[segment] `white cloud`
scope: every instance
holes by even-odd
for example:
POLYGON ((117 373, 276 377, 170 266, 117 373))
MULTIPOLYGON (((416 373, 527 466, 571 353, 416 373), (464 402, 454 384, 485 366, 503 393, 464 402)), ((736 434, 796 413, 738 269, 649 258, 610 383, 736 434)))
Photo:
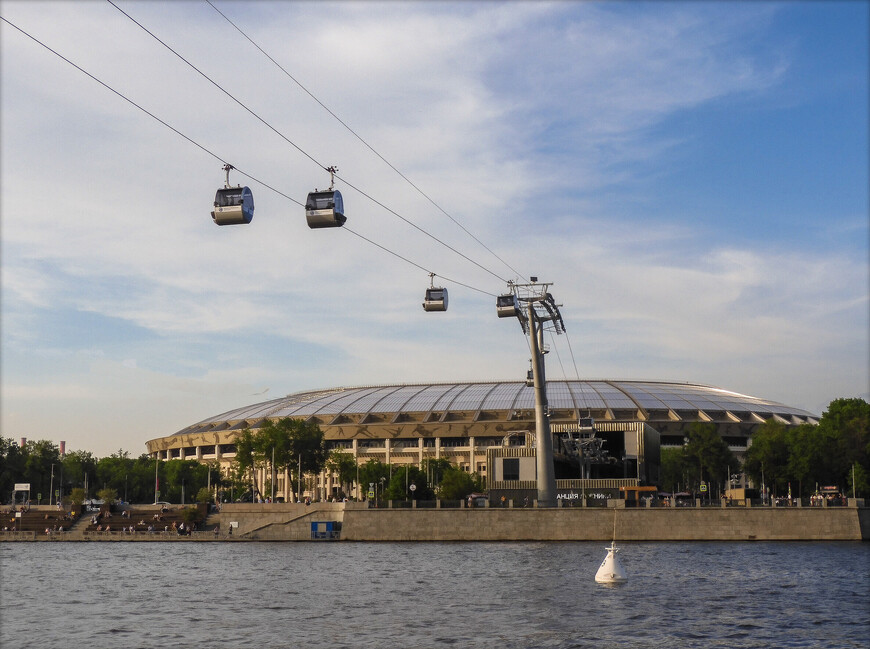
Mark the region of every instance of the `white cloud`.
MULTIPOLYGON (((761 396, 801 357, 831 386, 837 373, 860 383, 860 370, 844 372, 849 348, 866 349, 866 259, 815 255, 811 249, 776 250, 768 242, 728 241, 675 218, 642 225, 606 204, 602 192, 621 191, 629 202, 654 203, 656 197, 636 183, 662 173, 658 162, 690 136, 655 132, 662 123, 703 105, 770 93, 789 72, 789 53, 761 43, 780 9, 772 5, 622 5, 561 3, 340 3, 330 6, 330 20, 314 20, 324 9, 308 3, 221 3, 220 8, 452 215, 517 269, 555 281, 583 376, 629 375, 714 381, 738 390, 748 374, 761 396)), ((257 207, 252 226, 217 228, 210 223, 210 203, 224 176, 215 160, 4 25, 2 29, 2 196, 4 347, 24 356, 66 353, 75 358, 51 379, 4 374, 4 434, 16 427, 37 431, 62 420, 63 414, 33 412, 40 397, 74 412, 75 425, 110 430, 135 415, 144 419, 124 433, 131 447, 216 411, 239 405, 267 384, 275 395, 291 389, 352 383, 522 377, 527 353, 517 325, 494 319, 491 298, 451 284, 451 311, 425 315, 419 304, 428 275, 342 231, 309 231, 301 208, 252 181, 257 207), (86 341, 51 331, 59 315, 88 314, 105 327, 86 341), (146 403, 170 403, 150 425, 146 403), (91 401, 107 389, 113 397, 97 412, 91 401), (113 323, 126 325, 129 338, 113 339, 113 323)), ((197 141, 299 201, 328 176, 105 3, 4 3, 4 14, 197 141)), ((310 154, 409 219, 506 278, 514 275, 460 231, 248 45, 206 4, 133 2, 121 5, 310 154)), ((340 183, 348 209, 350 228, 442 275, 494 293, 504 289, 500 280, 459 258, 340 183)), ((793 388, 806 406, 813 386, 793 388)))

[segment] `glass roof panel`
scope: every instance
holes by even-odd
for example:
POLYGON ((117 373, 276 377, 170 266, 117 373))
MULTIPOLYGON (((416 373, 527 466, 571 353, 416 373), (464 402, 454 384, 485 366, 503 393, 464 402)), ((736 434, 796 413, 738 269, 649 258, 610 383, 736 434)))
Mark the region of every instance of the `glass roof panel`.
POLYGON ((632 399, 615 387, 605 382, 590 382, 590 386, 596 390, 604 400, 609 408, 614 409, 636 409, 637 405, 632 400, 632 399))
POLYGON ((410 399, 403 407, 403 412, 428 412, 432 410, 434 405, 442 395, 455 388, 456 384, 435 384, 427 387, 421 392, 410 399))
POLYGON ((400 388, 396 386, 386 386, 372 391, 364 395, 359 399, 349 404, 346 410, 350 412, 361 413, 372 411, 381 412, 390 411, 379 403, 389 397, 400 388))
POLYGON ((518 383, 512 382, 499 384, 495 389, 486 396, 481 406, 482 410, 497 410, 501 409, 505 410, 512 407, 521 388, 525 387, 523 383, 518 383))
POLYGON ((562 381, 558 382, 551 382, 547 381, 547 399, 551 408, 566 409, 575 410, 575 405, 567 383, 562 381))
POLYGON ((485 383, 483 384, 472 384, 468 386, 466 390, 462 391, 448 407, 453 411, 467 411, 465 410, 477 411, 485 396, 496 387, 496 383, 485 383))
POLYGON ((432 410, 439 411, 445 410, 449 408, 451 403, 457 395, 467 388, 469 384, 454 384, 436 400, 432 404, 432 410))
POLYGON ((573 381, 569 383, 570 389, 574 396, 575 401, 580 411, 594 409, 602 409, 606 408, 606 403, 602 398, 592 387, 588 382, 581 382, 573 381))
POLYGON ((409 412, 407 405, 416 394, 426 390, 432 386, 416 385, 407 385, 401 387, 385 397, 374 406, 378 411, 387 412, 409 412))

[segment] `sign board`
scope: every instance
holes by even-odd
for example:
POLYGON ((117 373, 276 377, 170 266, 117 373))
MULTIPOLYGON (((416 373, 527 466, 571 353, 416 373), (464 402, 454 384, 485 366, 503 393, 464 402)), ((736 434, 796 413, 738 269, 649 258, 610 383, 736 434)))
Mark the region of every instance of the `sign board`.
POLYGON ((707 492, 707 487, 706 483, 701 483, 700 487, 700 491, 703 492, 707 492))
POLYGON ((17 491, 30 491, 31 487, 30 483, 15 483, 14 486, 14 490, 17 491))

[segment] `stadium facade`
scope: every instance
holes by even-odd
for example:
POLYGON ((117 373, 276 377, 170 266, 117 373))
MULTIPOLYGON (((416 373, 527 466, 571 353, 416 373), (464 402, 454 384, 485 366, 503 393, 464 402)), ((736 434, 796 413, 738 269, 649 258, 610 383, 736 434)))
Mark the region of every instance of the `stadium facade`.
MULTIPOLYGON (((257 430, 266 421, 291 417, 319 424, 329 447, 350 453, 360 465, 372 458, 388 464, 420 464, 427 459, 445 459, 466 470, 488 477, 487 459, 497 447, 534 446, 535 412, 534 389, 521 382, 486 382, 386 385, 362 387, 346 387, 300 392, 226 412, 191 425, 174 434, 145 442, 150 455, 158 459, 193 459, 228 467, 235 456, 235 439, 243 429, 257 430)), ((787 426, 819 423, 816 414, 760 398, 705 385, 657 381, 557 380, 546 383, 553 434, 578 430, 578 421, 592 419, 600 430, 618 431, 625 436, 622 448, 623 459, 632 452, 633 472, 650 482, 649 458, 643 457, 643 439, 651 440, 649 433, 655 431, 655 446, 681 446, 689 424, 709 421, 738 457, 744 453, 756 428, 771 418, 787 426)), ((331 475, 319 475, 310 495, 326 498, 339 487, 331 475)), ((292 488, 287 472, 277 480, 277 492, 287 499, 292 488)))

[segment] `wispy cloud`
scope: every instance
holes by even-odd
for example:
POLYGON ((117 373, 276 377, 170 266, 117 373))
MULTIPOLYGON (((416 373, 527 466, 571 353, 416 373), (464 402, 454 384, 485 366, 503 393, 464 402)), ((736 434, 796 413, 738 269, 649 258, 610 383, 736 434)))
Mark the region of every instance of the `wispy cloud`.
MULTIPOLYGON (((705 109, 736 110, 774 100, 791 73, 797 37, 779 30, 780 5, 555 3, 336 3, 324 22, 319 5, 304 3, 222 3, 220 8, 443 207, 519 270, 556 282, 581 374, 703 380, 812 407, 822 384, 844 391, 867 376, 848 356, 867 347, 866 249, 853 244, 868 228, 853 212, 824 214, 810 226, 831 240, 823 254, 807 239, 791 249, 730 231, 725 224, 666 214, 657 201, 675 185, 668 163, 696 134, 680 121, 705 109), (819 373, 818 382, 795 380, 797 358, 819 373), (831 234, 846 223, 855 236, 831 234)), ((123 430, 129 448, 239 404, 269 384, 273 393, 334 384, 522 377, 527 353, 518 326, 494 318, 491 296, 451 285, 451 311, 433 316, 419 306, 428 275, 345 232, 310 231, 300 207, 253 182, 257 208, 251 227, 217 228, 210 223, 211 198, 224 179, 219 163, 4 25, 2 29, 3 223, 3 432, 46 430, 63 415, 34 412, 40 396, 86 428, 87 417, 105 419, 93 443, 104 451, 117 448, 117 421, 144 420, 123 430), (53 368, 27 359, 63 353, 67 360, 53 368), (90 403, 102 393, 109 409, 96 412, 90 403), (142 403, 164 403, 157 418, 142 403)), ((297 199, 329 182, 326 174, 106 4, 4 3, 2 13, 222 157, 297 199)), ((472 241, 250 47, 208 5, 129 3, 123 6, 323 164, 336 164, 346 179, 504 278, 514 274, 472 241)), ((501 280, 460 258, 341 184, 353 229, 437 273, 494 294, 504 288, 501 280)))

